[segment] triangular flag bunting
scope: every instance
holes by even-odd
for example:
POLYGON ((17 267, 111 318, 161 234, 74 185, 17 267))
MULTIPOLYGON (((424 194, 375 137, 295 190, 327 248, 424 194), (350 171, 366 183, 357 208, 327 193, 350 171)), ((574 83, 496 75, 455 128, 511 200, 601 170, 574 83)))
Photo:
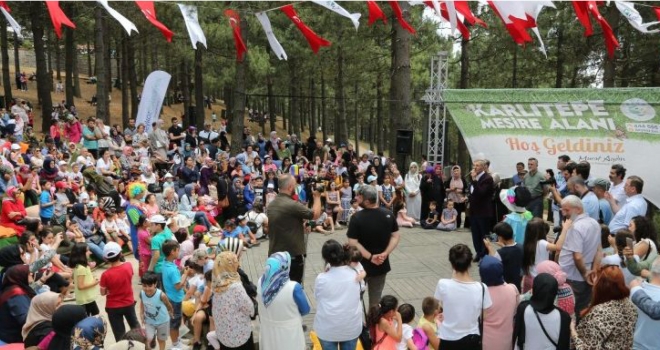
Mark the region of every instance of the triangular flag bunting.
POLYGON ((255 14, 257 18, 261 24, 264 31, 266 33, 269 44, 272 50, 278 58, 278 59, 283 60, 281 59, 287 60, 287 56, 286 53, 273 32, 271 24, 269 18, 265 12, 259 12, 255 14))
POLYGON ((585 36, 589 36, 594 33, 590 22, 589 13, 593 16, 600 25, 603 32, 606 47, 610 58, 614 57, 614 50, 619 47, 619 43, 611 27, 605 18, 600 13, 598 9, 597 1, 588 1, 572 1, 573 6, 580 22, 585 26, 585 36))
POLYGON ((381 20, 385 23, 387 23, 387 18, 385 14, 384 14, 382 10, 376 2, 372 0, 367 0, 367 2, 369 13, 369 18, 368 25, 370 26, 375 22, 380 19, 381 20))
POLYGON ((358 13, 350 13, 340 5, 333 1, 323 1, 313 0, 311 1, 330 10, 342 16, 349 18, 353 23, 357 31, 359 25, 359 20, 362 14, 358 13))
POLYGON ((71 28, 76 28, 75 24, 67 17, 59 6, 59 1, 55 0, 51 1, 46 1, 47 6, 55 32, 58 38, 61 39, 61 26, 65 25, 71 28))
POLYGON ((660 7, 655 7, 653 8, 655 13, 658 20, 660 20, 660 7))
POLYGON ((21 27, 16 21, 10 14, 11 11, 5 1, 0 1, 0 12, 2 12, 5 18, 12 28, 17 35, 21 35, 21 27))
POLYGON ((160 30, 165 37, 168 42, 171 42, 174 33, 164 25, 164 24, 157 20, 154 3, 153 1, 134 1, 141 10, 146 19, 150 21, 154 26, 160 30))
POLYGON ((118 21, 127 32, 130 37, 132 31, 139 33, 134 23, 129 20, 121 14, 109 6, 108 0, 97 0, 97 2, 103 6, 110 15, 118 21))
POLYGON ((292 5, 287 5, 283 7, 282 6, 281 11, 286 14, 289 18, 298 28, 305 37, 314 53, 317 53, 321 46, 331 46, 330 42, 316 34, 313 30, 306 26, 298 16, 295 10, 292 5))
POLYGON ((398 20, 398 21, 402 28, 406 29, 408 31, 413 34, 417 33, 416 32, 414 28, 403 18, 403 14, 401 9, 399 6, 398 1, 392 0, 388 1, 388 2, 398 20))
MULTIPOLYGON (((457 28, 463 38, 469 39, 471 35, 467 27, 462 21, 457 21, 457 28)), ((441 18, 449 22, 449 15, 445 6, 444 3, 439 6, 440 13, 438 14, 441 18)), ((437 14, 437 10, 433 1, 424 1, 424 4, 428 7, 436 11, 437 14)))
POLYGON ((209 48, 207 46, 205 35, 199 23, 198 18, 198 12, 196 6, 190 5, 178 4, 181 11, 192 43, 193 49, 197 49, 197 43, 201 43, 205 48, 209 48))
POLYGON ((240 20, 238 13, 230 9, 224 11, 224 15, 229 18, 229 22, 232 28, 235 45, 237 54, 237 60, 242 61, 244 55, 247 50, 246 46, 243 40, 241 35, 240 20))
POLYGON ((643 33, 655 33, 660 31, 660 29, 655 29, 651 30, 647 29, 651 26, 657 25, 659 22, 653 22, 643 23, 643 19, 639 13, 635 8, 633 3, 622 1, 616 1, 615 4, 620 13, 623 15, 634 28, 643 33))
POLYGON ((465 20, 471 25, 479 25, 485 28, 488 28, 485 22, 475 16, 470 9, 468 1, 464 0, 455 0, 454 2, 457 13, 458 12, 465 17, 465 20))

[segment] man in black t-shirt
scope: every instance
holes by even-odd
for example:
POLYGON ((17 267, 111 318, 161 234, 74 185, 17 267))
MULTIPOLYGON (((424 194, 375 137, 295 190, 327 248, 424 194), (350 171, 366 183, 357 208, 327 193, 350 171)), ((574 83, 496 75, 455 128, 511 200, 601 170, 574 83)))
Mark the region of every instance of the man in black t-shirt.
POLYGON ((183 134, 183 129, 178 123, 178 118, 174 117, 170 120, 172 121, 172 126, 168 129, 168 133, 170 141, 170 146, 171 148, 173 144, 175 144, 180 147, 181 147, 181 142, 185 137, 186 136, 181 134, 183 134))
POLYGON ((356 199, 363 209, 352 216, 348 227, 347 236, 350 244, 358 248, 362 255, 362 264, 367 274, 365 279, 368 289, 370 306, 377 305, 380 301, 387 274, 390 270, 389 256, 399 243, 398 225, 394 214, 390 211, 380 207, 377 203, 378 194, 374 186, 362 186, 356 195, 356 199))

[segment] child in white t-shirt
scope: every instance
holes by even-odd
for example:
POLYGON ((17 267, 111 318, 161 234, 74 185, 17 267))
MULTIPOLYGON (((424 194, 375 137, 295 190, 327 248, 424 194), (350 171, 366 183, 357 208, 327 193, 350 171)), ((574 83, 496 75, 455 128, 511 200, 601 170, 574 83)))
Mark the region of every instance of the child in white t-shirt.
POLYGON ((351 208, 348 209, 347 214, 347 224, 349 223, 352 216, 357 212, 362 210, 362 209, 359 205, 355 199, 352 199, 350 203, 351 204, 351 208))
POLYGON ((414 320, 415 316, 415 310, 413 306, 407 303, 399 306, 398 311, 401 316, 402 326, 402 334, 401 341, 397 345, 396 350, 402 350, 417 349, 413 341, 413 328, 411 325, 414 320))

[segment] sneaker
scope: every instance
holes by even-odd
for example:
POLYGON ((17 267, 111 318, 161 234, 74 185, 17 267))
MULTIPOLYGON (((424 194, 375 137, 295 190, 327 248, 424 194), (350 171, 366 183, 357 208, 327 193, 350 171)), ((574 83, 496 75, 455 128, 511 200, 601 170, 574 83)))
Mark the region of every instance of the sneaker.
POLYGON ((150 344, 149 343, 151 349, 155 349, 157 345, 157 341, 155 336, 151 341, 150 344))

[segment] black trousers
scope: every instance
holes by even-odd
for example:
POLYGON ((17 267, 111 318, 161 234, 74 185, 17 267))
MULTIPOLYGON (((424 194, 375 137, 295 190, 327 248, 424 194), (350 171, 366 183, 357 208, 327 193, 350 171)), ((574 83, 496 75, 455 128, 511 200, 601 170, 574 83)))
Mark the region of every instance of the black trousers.
POLYGON ((484 246, 483 240, 489 233, 492 217, 482 217, 470 216, 471 226, 471 232, 472 236, 473 246, 475 250, 475 256, 480 258, 486 255, 485 244, 484 246))
POLYGON ((115 338, 115 341, 118 342, 121 340, 126 332, 124 321, 124 317, 129 325, 130 329, 140 328, 135 309, 135 304, 129 306, 118 308, 104 308, 108 315, 108 319, 115 338))
POLYGON ((95 316, 99 314, 100 312, 98 307, 95 301, 91 301, 93 302, 83 305, 82 305, 85 309, 86 312, 88 316, 95 316))
POLYGON ((291 259, 290 275, 290 279, 299 283, 303 285, 302 281, 304 273, 304 261, 305 259, 303 255, 299 255, 297 256, 293 256, 291 259))

